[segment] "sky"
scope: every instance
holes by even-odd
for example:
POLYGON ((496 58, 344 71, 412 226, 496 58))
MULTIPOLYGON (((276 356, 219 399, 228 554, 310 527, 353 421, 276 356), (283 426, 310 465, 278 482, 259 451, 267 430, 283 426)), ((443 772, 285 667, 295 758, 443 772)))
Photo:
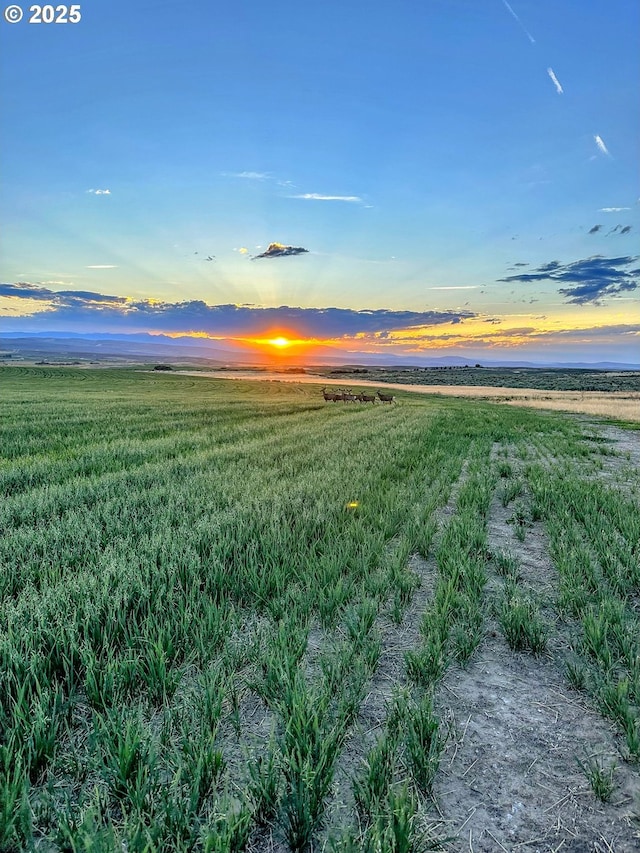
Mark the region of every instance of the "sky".
POLYGON ((19 23, 0 22, 0 332, 150 333, 257 343, 300 358, 328 346, 349 352, 549 361, 640 363, 640 188, 639 171, 640 5, 634 0, 387 0, 239 2, 91 0, 81 4, 78 23, 31 24, 28 4, 19 23))

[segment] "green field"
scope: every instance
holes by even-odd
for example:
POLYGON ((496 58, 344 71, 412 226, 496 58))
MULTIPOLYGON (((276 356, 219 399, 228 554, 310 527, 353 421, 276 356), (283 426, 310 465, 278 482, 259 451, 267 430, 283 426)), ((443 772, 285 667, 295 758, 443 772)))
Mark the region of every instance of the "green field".
POLYGON ((620 825, 616 851, 632 850, 638 830, 640 735, 640 547, 639 478, 632 459, 588 426, 570 417, 469 401, 399 393, 397 406, 325 404, 314 385, 222 380, 110 369, 0 367, 0 851, 171 851, 312 850, 369 851, 468 850, 444 807, 466 742, 444 712, 443 685, 454 685, 493 649, 525 670, 553 672, 601 724, 616 755, 616 771, 576 747, 566 766, 584 782, 583 801, 620 825), (527 549, 537 544, 554 569, 547 592, 522 568, 527 549), (371 725, 365 712, 373 695, 384 708, 371 725), (501 512, 509 538, 498 541, 494 521, 501 512))

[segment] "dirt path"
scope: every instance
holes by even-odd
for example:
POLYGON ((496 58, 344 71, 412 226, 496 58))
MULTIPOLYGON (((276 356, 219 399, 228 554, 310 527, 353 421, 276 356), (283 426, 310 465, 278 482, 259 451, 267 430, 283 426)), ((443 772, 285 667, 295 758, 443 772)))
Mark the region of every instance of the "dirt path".
MULTIPOLYGON (((436 792, 439 806, 456 839, 450 850, 490 853, 501 850, 577 853, 600 851, 623 853, 640 850, 640 778, 636 769, 621 761, 613 728, 569 686, 563 674, 566 643, 555 627, 555 613, 550 605, 542 610, 552 629, 547 654, 541 657, 510 651, 496 621, 490 618, 488 635, 466 672, 454 667, 446 673, 439 695, 440 714, 454 718, 457 735, 444 758, 436 792), (616 764, 614 793, 611 802, 604 805, 595 796, 578 761, 597 756, 606 766, 616 764)), ((488 526, 489 549, 513 554, 519 564, 519 586, 544 602, 555 598, 556 573, 549 558, 546 538, 541 523, 528 528, 524 542, 517 539, 509 521, 514 505, 503 507, 496 491, 491 507, 488 526)), ((487 585, 488 612, 501 595, 503 580, 493 573, 487 585)))
POLYGON ((619 853, 637 851, 640 840, 638 823, 632 823, 640 788, 627 767, 619 766, 615 774, 616 788, 611 804, 604 804, 597 800, 576 760, 592 756, 602 757, 606 765, 616 761, 617 751, 612 733, 605 721, 589 708, 567 687, 554 662, 513 653, 499 635, 486 642, 479 656, 466 672, 451 670, 444 679, 441 697, 454 719, 460 735, 449 763, 445 761, 436 789, 437 803, 457 838, 450 850, 495 853, 498 849, 541 851, 595 851, 604 840, 609 845, 601 848, 619 853))
POLYGON ((583 426, 587 438, 592 437, 597 441, 605 440, 619 456, 631 463, 636 469, 640 469, 640 431, 620 428, 613 425, 583 417, 578 417, 579 421, 583 426))
POLYGON ((593 449, 601 451, 600 461, 602 468, 598 477, 605 483, 619 489, 626 495, 640 504, 640 431, 625 429, 582 416, 576 416, 582 427, 586 440, 593 442, 593 449))

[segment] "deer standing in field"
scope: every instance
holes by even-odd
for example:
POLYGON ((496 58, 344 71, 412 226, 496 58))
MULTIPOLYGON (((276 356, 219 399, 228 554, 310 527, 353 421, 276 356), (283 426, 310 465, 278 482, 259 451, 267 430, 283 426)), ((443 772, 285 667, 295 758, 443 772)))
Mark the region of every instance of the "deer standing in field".
POLYGON ((390 404, 395 402, 395 398, 394 395, 384 394, 379 391, 377 393, 378 398, 384 403, 386 402, 390 403, 390 404))
POLYGON ((369 395, 362 393, 357 396, 357 400, 361 402, 368 403, 368 402, 375 403, 376 397, 375 395, 369 395))
POLYGON ((351 389, 350 388, 347 392, 343 392, 342 397, 343 401, 346 402, 354 402, 357 400, 357 396, 353 394, 351 389))
POLYGON ((327 392, 326 387, 322 389, 322 392, 325 402, 335 402, 339 399, 341 399, 340 395, 335 393, 331 393, 327 392))

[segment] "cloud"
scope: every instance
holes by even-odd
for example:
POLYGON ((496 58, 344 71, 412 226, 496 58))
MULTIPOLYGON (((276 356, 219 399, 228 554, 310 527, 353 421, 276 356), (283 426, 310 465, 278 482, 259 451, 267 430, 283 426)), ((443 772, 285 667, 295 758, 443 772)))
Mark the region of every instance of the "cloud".
POLYGON ((553 70, 551 67, 547 67, 547 72, 550 78, 554 84, 556 88, 557 94, 563 94, 563 88, 553 70))
POLYGON ((118 303, 123 304, 127 302, 126 298, 101 294, 88 291, 54 291, 41 285, 27 282, 18 282, 14 284, 0 284, 0 296, 44 301, 48 301, 55 305, 63 307, 79 303, 118 303))
POLYGON ((279 186, 290 189, 296 188, 295 183, 287 179, 280 179, 269 172, 263 172, 248 170, 244 170, 239 172, 221 172, 220 175, 224 177, 233 178, 244 180, 262 182, 274 182, 279 186))
POLYGON ((454 350, 463 347, 460 353, 470 353, 480 348, 493 351, 514 348, 522 351, 527 349, 538 358, 543 345, 548 354, 548 347, 557 346, 555 358, 562 357, 566 359, 567 354, 577 347, 589 354, 587 360, 592 361, 595 354, 594 347, 600 347, 601 358, 611 359, 612 345, 620 345, 618 352, 622 360, 636 360, 637 339, 640 335, 640 324, 630 325, 622 324, 548 330, 530 326, 496 329, 486 328, 478 334, 471 334, 433 330, 390 340, 390 345, 395 347, 398 343, 415 345, 414 351, 436 348, 441 351, 445 349, 454 350))
POLYGON ((225 177, 229 177, 262 181, 270 179, 272 176, 268 173, 253 171, 243 171, 239 172, 222 172, 221 175, 225 177))
POLYGON ((110 195, 111 193, 110 189, 90 189, 85 192, 90 193, 96 195, 110 195))
POLYGON ((601 137, 598 135, 594 135, 594 140, 599 150, 604 154, 610 157, 610 153, 601 137))
POLYGON ((89 291, 56 291, 55 296, 67 304, 88 303, 93 303, 126 304, 128 300, 123 297, 111 296, 89 291))
POLYGON ((238 248, 234 248, 233 251, 237 252, 240 254, 245 255, 249 252, 248 248, 244 247, 240 247, 238 248))
POLYGON ((630 256, 614 258, 608 258, 599 255, 562 265, 556 260, 540 267, 532 273, 521 273, 498 280, 504 282, 519 282, 550 281, 568 285, 560 288, 558 292, 567 298, 568 302, 574 304, 600 304, 605 297, 614 297, 624 292, 636 290, 640 285, 640 268, 625 269, 639 260, 639 256, 630 256))
POLYGON ((607 233, 607 236, 614 234, 619 232, 620 235, 624 235, 629 233, 632 229, 632 226, 628 225, 623 227, 621 224, 618 224, 607 233))
POLYGON ((55 292, 39 285, 26 282, 18 282, 14 284, 0 284, 0 296, 40 300, 51 300, 55 292))
POLYGON ((617 324, 611 325, 564 329, 542 333, 546 336, 556 336, 582 338, 588 335, 590 337, 597 337, 601 336, 615 338, 623 335, 636 336, 640 334, 640 324, 617 324))
POLYGON ((597 224, 590 229, 588 233, 591 234, 596 233, 601 230, 602 226, 599 224, 597 224))
POLYGON ((271 308, 229 304, 209 305, 202 301, 169 303, 151 299, 134 301, 126 298, 82 291, 55 291, 30 283, 21 282, 14 284, 0 284, 0 295, 49 303, 49 310, 9 320, 12 325, 30 329, 41 328, 62 330, 135 332, 146 331, 180 333, 199 332, 213 336, 242 337, 263 336, 267 330, 275 328, 291 329, 302 338, 322 340, 337 339, 453 323, 477 316, 471 311, 429 311, 358 310, 335 308, 307 308, 283 306, 271 308))
POLYGON ((599 212, 619 212, 628 210, 632 209, 629 207, 607 207, 599 209, 599 212))
POLYGON ((304 194, 292 195, 288 198, 309 200, 332 201, 338 201, 356 203, 362 203, 362 198, 355 196, 324 195, 316 193, 306 193, 304 194))
POLYGON ((504 5, 523 30, 527 36, 531 44, 535 44, 535 40, 522 23, 520 19, 507 1, 508 0, 503 0, 504 5))
POLYGON ((89 265, 84 268, 91 269, 113 269, 118 267, 115 265, 108 265, 104 264, 106 265, 89 265))
POLYGON ((286 246, 280 243, 276 242, 269 244, 268 248, 261 254, 254 256, 253 260, 263 258, 286 257, 284 256, 296 255, 304 253, 308 253, 309 250, 301 247, 286 246))

